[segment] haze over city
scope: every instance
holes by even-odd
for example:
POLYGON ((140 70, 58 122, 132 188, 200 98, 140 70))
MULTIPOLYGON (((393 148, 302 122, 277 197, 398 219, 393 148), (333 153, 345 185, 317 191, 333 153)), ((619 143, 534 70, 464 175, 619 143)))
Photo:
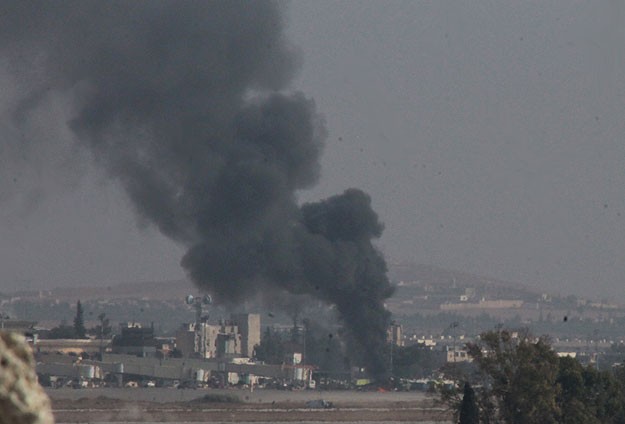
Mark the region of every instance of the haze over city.
MULTIPOLYGON (((386 230, 376 244, 389 262, 412 261, 519 282, 556 292, 625 300, 622 293, 625 264, 625 194, 623 96, 623 9, 617 2, 596 5, 568 2, 503 4, 480 1, 461 4, 442 2, 292 2, 284 10, 286 37, 299 52, 300 68, 287 90, 300 90, 315 101, 317 110, 325 119, 327 134, 318 185, 298 192, 300 201, 317 201, 355 186, 367 192, 386 230)), ((162 235, 147 219, 138 218, 123 191, 94 164, 89 153, 75 146, 75 136, 66 123, 73 118, 70 90, 54 89, 24 113, 24 84, 12 71, 12 61, 0 59, 0 138, 1 156, 0 275, 3 289, 109 283, 184 278, 180 261, 186 250, 162 235)))

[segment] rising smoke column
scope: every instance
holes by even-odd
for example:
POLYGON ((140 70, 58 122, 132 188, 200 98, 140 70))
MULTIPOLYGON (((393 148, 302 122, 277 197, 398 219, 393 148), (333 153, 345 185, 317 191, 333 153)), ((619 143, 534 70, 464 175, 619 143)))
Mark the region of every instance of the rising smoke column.
POLYGON ((387 268, 384 259, 371 243, 371 239, 380 237, 383 229, 375 212, 371 209, 369 196, 358 189, 350 189, 340 195, 334 196, 322 201, 303 205, 301 209, 305 228, 298 236, 301 243, 304 274, 308 283, 312 285, 318 296, 336 305, 340 317, 352 334, 362 351, 370 370, 374 375, 383 376, 387 367, 385 360, 386 334, 389 322, 390 314, 384 307, 384 302, 393 292, 386 275, 387 268))
MULTIPOLYGON (((139 216, 158 227, 164 235, 189 248, 181 263, 195 282, 224 301, 236 301, 261 290, 277 289, 299 294, 311 294, 335 305, 348 330, 367 353, 368 365, 375 374, 384 373, 385 365, 377 355, 384 344, 388 314, 382 304, 391 293, 384 261, 370 242, 383 231, 365 193, 353 189, 324 201, 298 207, 294 192, 311 187, 317 180, 325 129, 312 101, 300 93, 286 92, 300 60, 282 34, 283 19, 278 3, 255 1, 61 1, 4 1, 0 7, 0 67, 18 83, 23 93, 11 110, 15 125, 26 125, 28 114, 42 113, 38 106, 50 95, 61 95, 71 100, 71 118, 68 123, 80 146, 85 146, 99 165, 126 190, 139 216)), ((24 140, 35 145, 46 140, 24 140)))

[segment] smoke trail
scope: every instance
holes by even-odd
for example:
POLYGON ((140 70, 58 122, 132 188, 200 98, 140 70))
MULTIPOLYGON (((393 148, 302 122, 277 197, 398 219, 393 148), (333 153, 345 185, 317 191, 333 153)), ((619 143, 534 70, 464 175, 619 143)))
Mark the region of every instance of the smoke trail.
POLYGON ((384 261, 370 242, 383 231, 366 194, 354 189, 322 202, 297 207, 294 192, 311 186, 317 181, 325 128, 312 100, 287 90, 300 60, 282 34, 283 20, 278 3, 237 1, 219 2, 195 1, 4 1, 0 13, 0 62, 26 92, 11 110, 17 126, 24 123, 53 92, 72 99, 70 127, 81 145, 87 146, 95 161, 125 188, 138 214, 155 224, 163 234, 189 248, 181 263, 195 282, 224 300, 237 300, 264 289, 278 288, 293 293, 309 293, 336 305, 342 320, 366 353, 371 371, 382 374, 385 367, 376 355, 383 345, 388 315, 382 304, 391 292, 384 261))

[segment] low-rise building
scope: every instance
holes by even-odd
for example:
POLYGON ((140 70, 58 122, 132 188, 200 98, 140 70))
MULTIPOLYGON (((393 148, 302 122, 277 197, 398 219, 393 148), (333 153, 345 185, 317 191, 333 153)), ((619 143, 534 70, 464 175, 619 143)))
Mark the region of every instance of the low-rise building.
POLYGON ((154 336, 154 330, 153 326, 144 328, 139 324, 132 323, 121 327, 121 335, 115 336, 112 341, 112 349, 113 353, 135 355, 143 357, 154 356, 156 355, 156 350, 157 342, 154 336))
POLYGON ((463 349, 448 349, 447 351, 446 360, 448 363, 471 362, 472 360, 467 351, 463 349))
POLYGON ((222 320, 219 324, 213 325, 205 322, 185 324, 176 332, 176 347, 184 357, 198 357, 206 359, 214 358, 253 357, 254 347, 260 343, 260 316, 256 314, 238 314, 232 316, 232 320, 222 320))

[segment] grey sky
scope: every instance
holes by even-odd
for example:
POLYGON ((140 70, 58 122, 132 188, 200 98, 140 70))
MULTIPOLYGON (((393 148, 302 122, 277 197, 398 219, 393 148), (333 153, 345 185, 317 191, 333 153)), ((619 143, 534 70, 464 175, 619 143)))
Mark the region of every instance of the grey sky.
POLYGON ((298 2, 291 6, 290 37, 302 47, 306 61, 299 81, 302 88, 316 99, 327 119, 330 135, 324 157, 321 185, 309 196, 326 195, 348 185, 357 185, 370 192, 387 229, 380 245, 391 260, 414 260, 539 285, 564 293, 573 292, 597 296, 622 296, 625 243, 623 108, 623 15, 616 2, 600 6, 586 2, 298 2))
MULTIPOLYGON (((316 188, 300 194, 303 200, 317 200, 356 186, 369 192, 386 229, 379 245, 390 261, 408 260, 542 286, 551 291, 623 299, 625 238, 625 151, 623 118, 625 18, 617 2, 601 4, 563 0, 550 2, 351 2, 293 2, 287 10, 288 37, 301 49, 304 63, 294 86, 314 98, 327 123, 329 135, 322 159, 322 176, 316 188)), ((40 166, 27 168, 3 161, 0 175, 13 184, 2 189, 0 263, 2 287, 86 284, 182 277, 179 264, 183 251, 151 228, 137 229, 137 220, 121 192, 89 166, 79 170, 63 162, 61 151, 71 150, 62 96, 52 96, 45 113, 28 128, 52 137, 51 147, 35 154, 40 166)), ((0 78, 3 114, 20 91, 8 75, 0 78)), ((14 136, 11 126, 3 123, 4 137, 14 136)))

